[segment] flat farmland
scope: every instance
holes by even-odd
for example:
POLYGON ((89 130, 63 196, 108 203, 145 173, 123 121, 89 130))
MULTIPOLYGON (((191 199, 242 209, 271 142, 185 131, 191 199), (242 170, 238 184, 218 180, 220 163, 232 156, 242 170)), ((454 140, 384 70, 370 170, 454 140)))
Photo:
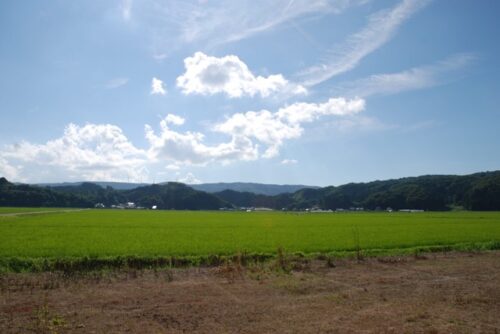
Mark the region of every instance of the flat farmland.
MULTIPOLYGON (((490 243, 497 245, 500 240, 500 212, 358 213, 321 213, 170 211, 114 210, 87 210, 74 212, 52 212, 30 215, 0 215, 0 258, 46 258, 136 256, 140 257, 229 255, 241 252, 274 254, 279 247, 291 253, 298 252, 306 254, 351 251, 359 248, 367 252, 371 250, 387 250, 474 243, 479 244, 490 243)), ((3 210, 10 213, 16 210, 3 210)))
POLYGON ((289 329, 302 333, 480 333, 498 332, 500 261, 499 250, 500 232, 500 212, 399 213, 347 213, 315 214, 275 212, 226 212, 99 210, 44 212, 33 210, 34 214, 0 215, 0 333, 107 332, 280 333, 289 329), (242 261, 241 252, 266 255, 263 261, 242 261), (482 252, 436 252, 426 255, 420 251, 468 249, 493 250, 482 252), (350 258, 358 247, 364 254, 378 257, 350 258), (297 257, 297 252, 310 255, 297 257))

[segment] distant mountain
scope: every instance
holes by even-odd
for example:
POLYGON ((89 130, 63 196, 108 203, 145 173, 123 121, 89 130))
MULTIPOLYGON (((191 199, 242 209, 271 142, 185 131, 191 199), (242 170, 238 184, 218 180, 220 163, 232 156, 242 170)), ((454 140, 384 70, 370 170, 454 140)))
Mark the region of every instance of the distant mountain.
POLYGON ((123 191, 123 195, 129 200, 141 206, 148 207, 157 206, 158 209, 170 209, 193 210, 216 210, 223 207, 231 207, 233 206, 218 197, 208 193, 196 190, 184 184, 175 182, 170 182, 165 184, 157 184, 135 188, 131 190, 123 191))
MULTIPOLYGON (((248 192, 256 194, 270 195, 271 196, 286 193, 293 193, 303 188, 316 189, 320 188, 316 186, 298 185, 284 185, 270 184, 252 183, 237 182, 233 183, 216 183, 194 184, 189 184, 190 187, 196 190, 202 191, 210 193, 214 193, 226 190, 231 190, 241 192, 248 192)), ((129 190, 150 185, 146 183, 107 182, 86 182, 88 183, 92 183, 104 187, 110 187, 116 190, 129 190)), ((78 186, 85 182, 65 182, 63 183, 45 183, 35 184, 38 186, 42 186, 55 188, 71 186, 78 186)), ((167 183, 158 183, 162 185, 167 183)))
POLYGON ((272 184, 250 183, 237 182, 235 183, 213 183, 197 184, 189 185, 194 189, 211 193, 215 193, 220 192, 226 190, 230 190, 240 192, 247 192, 257 194, 267 195, 272 196, 285 193, 293 193, 301 189, 305 188, 316 189, 321 188, 316 186, 298 185, 282 185, 272 184))
POLYGON ((222 207, 232 207, 232 205, 214 195, 204 192, 195 190, 181 183, 171 182, 164 184, 149 185, 127 190, 116 190, 111 187, 103 187, 94 183, 87 182, 54 186, 35 186, 9 183, 5 178, 0 178, 0 206, 64 207, 76 207, 91 208, 98 203, 102 203, 107 207, 133 201, 137 206, 150 207, 155 206, 159 209, 198 210, 216 210, 222 207))
POLYGON ((104 187, 102 188, 110 187, 116 190, 127 190, 134 189, 138 187, 150 185, 147 183, 138 183, 116 182, 103 182, 97 181, 95 182, 74 182, 52 183, 42 183, 36 184, 37 186, 57 188, 62 187, 74 186, 78 186, 84 183, 90 183, 104 187))
POLYGON ((330 187, 322 188, 319 197, 315 197, 313 201, 326 208, 361 206, 371 209, 380 208, 407 209, 446 210, 459 207, 471 210, 500 210, 500 171, 492 171, 461 176, 453 175, 430 175, 364 183, 352 183, 337 187, 330 187))
POLYGON ((0 180, 0 206, 27 207, 92 207, 96 203, 82 196, 71 193, 63 193, 55 191, 49 188, 22 184, 16 184, 8 182, 3 176, 0 180))
POLYGON ((239 192, 232 190, 224 190, 213 194, 215 195, 223 200, 232 204, 236 207, 264 207, 278 209, 287 208, 291 208, 294 203, 293 194, 287 193, 279 194, 274 196, 270 196, 261 194, 257 194, 249 192, 239 192))
POLYGON ((10 183, 4 178, 0 178, 0 206, 30 206, 91 207, 98 203, 103 203, 107 206, 131 201, 141 206, 148 207, 155 205, 160 209, 214 210, 223 207, 267 207, 277 209, 299 210, 314 207, 334 210, 340 208, 361 207, 372 210, 391 208, 396 210, 403 209, 448 210, 459 208, 471 210, 500 211, 500 171, 492 171, 461 176, 453 175, 430 175, 364 183, 351 183, 335 187, 331 186, 322 188, 297 186, 287 186, 240 183, 210 184, 191 186, 174 182, 142 186, 126 190, 116 190, 110 186, 104 187, 94 183, 62 184, 44 187, 10 183), (237 191, 226 187, 233 187, 237 189, 249 189, 253 191, 237 191), (293 193, 284 191, 292 191, 293 187, 301 188, 293 193), (262 194, 265 190, 268 193, 279 193, 274 195, 262 194), (213 193, 208 193, 217 189, 224 189, 213 193), (207 192, 194 189, 208 189, 207 192))
POLYGON ((276 196, 259 195, 243 192, 237 192, 226 190, 214 194, 223 199, 239 207, 262 206, 277 209, 302 209, 316 207, 323 209, 345 209, 353 207, 362 207, 370 210, 391 208, 397 210, 402 209, 449 210, 455 208, 462 208, 472 210, 500 210, 500 171, 494 171, 461 176, 451 175, 430 175, 364 183, 352 183, 336 187, 332 186, 317 189, 303 188, 292 194, 283 194, 276 196))

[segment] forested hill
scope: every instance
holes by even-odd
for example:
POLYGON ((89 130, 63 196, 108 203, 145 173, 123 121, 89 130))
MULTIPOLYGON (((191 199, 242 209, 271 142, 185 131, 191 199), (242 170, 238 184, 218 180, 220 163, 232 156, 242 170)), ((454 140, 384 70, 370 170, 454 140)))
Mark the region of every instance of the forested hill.
POLYGON ((159 209, 200 210, 216 210, 222 207, 232 207, 230 204, 211 194, 195 190, 183 184, 172 182, 160 185, 153 185, 140 187, 130 190, 115 190, 109 186, 105 188, 92 183, 82 183, 78 185, 68 185, 57 187, 45 187, 25 185, 17 185, 9 182, 4 178, 0 178, 0 206, 60 207, 94 207, 96 203, 102 203, 107 207, 133 201, 137 206, 150 207, 154 205, 159 209))
POLYGON ((448 210, 455 208, 462 208, 470 210, 500 210, 500 171, 479 173, 464 176, 446 175, 431 175, 365 183, 352 183, 336 187, 332 186, 318 189, 302 189, 292 194, 284 194, 276 196, 267 196, 229 191, 214 193, 219 197, 238 206, 261 206, 275 208, 302 209, 315 207, 334 210, 340 208, 362 207, 369 210, 391 208, 396 210, 403 209, 448 210))
POLYGON ((321 187, 314 186, 300 185, 289 185, 267 184, 258 183, 238 182, 226 183, 220 182, 222 183, 211 183, 197 184, 189 185, 194 189, 211 193, 222 192, 220 191, 229 190, 239 192, 243 192, 252 193, 256 194, 263 195, 273 196, 285 193, 293 193, 301 189, 310 188, 317 189, 321 187))
POLYGON ((104 188, 110 187, 116 190, 129 190, 144 186, 150 185, 151 184, 143 183, 117 182, 103 182, 97 181, 95 182, 91 181, 86 182, 74 182, 52 183, 41 183, 35 184, 36 186, 47 187, 59 188, 64 187, 70 187, 79 186, 84 183, 91 183, 100 186, 104 188))
POLYGON ((40 187, 22 184, 15 184, 8 182, 4 177, 0 177, 0 206, 29 207, 91 207, 95 204, 91 200, 79 194, 67 193, 54 191, 49 188, 40 187))
POLYGON ((148 207, 157 206, 158 209, 171 209, 194 210, 216 210, 223 207, 232 207, 232 205, 211 194, 193 189, 185 184, 172 182, 165 184, 158 184, 136 188, 131 190, 122 192, 128 200, 136 203, 141 206, 148 207))
MULTIPOLYGON (((230 190, 241 192, 249 192, 253 193, 273 196, 283 193, 292 193, 304 188, 321 188, 316 186, 298 185, 286 185, 238 182, 226 183, 223 182, 219 183, 211 183, 193 184, 187 185, 194 189, 210 193, 221 192, 219 191, 230 190)), ((105 188, 108 186, 116 190, 129 190, 150 185, 145 183, 106 182, 99 182, 86 182, 95 184, 105 188)), ((37 186, 59 188, 57 189, 79 186, 85 182, 66 182, 62 183, 44 183, 36 184, 37 186)))
POLYGON ((128 190, 119 190, 90 183, 85 183, 55 187, 45 187, 25 185, 17 185, 9 182, 4 178, 0 178, 0 206, 92 207, 97 203, 102 203, 107 206, 134 201, 139 206, 150 207, 154 205, 161 209, 215 210, 224 207, 267 207, 277 209, 303 209, 315 207, 334 210, 340 208, 362 207, 370 210, 391 208, 395 210, 404 209, 445 210, 460 208, 471 210, 500 210, 500 171, 478 173, 464 176, 446 175, 431 175, 365 183, 352 183, 336 187, 332 186, 317 189, 305 188, 292 193, 285 193, 273 196, 230 190, 226 190, 212 194, 194 189, 181 183, 172 182, 164 184, 150 185, 128 190))

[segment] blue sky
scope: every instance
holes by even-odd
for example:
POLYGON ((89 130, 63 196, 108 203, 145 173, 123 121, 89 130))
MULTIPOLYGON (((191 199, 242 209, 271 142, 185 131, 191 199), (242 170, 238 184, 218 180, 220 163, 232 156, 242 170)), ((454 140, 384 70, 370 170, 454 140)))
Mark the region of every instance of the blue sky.
POLYGON ((497 20, 500 13, 500 2, 493 0, 474 1, 450 0, 379 0, 171 1, 56 1, 0 1, 0 175, 19 182, 47 182, 93 180, 150 182, 179 181, 188 183, 237 181, 329 185, 429 174, 460 174, 499 169, 500 109, 500 30, 497 20))

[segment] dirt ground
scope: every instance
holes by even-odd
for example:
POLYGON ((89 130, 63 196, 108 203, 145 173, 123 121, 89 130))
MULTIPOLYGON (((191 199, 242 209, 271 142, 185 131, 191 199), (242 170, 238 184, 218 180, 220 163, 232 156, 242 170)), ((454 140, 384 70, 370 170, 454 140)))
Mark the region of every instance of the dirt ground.
POLYGON ((57 273, 0 275, 0 333, 271 333, 500 333, 500 252, 453 253, 432 255, 367 259, 359 263, 355 260, 315 261, 298 265, 289 273, 278 271, 270 264, 242 268, 236 265, 228 265, 217 268, 197 268, 153 271, 126 271, 107 273, 89 273, 82 276, 63 277, 57 273))

